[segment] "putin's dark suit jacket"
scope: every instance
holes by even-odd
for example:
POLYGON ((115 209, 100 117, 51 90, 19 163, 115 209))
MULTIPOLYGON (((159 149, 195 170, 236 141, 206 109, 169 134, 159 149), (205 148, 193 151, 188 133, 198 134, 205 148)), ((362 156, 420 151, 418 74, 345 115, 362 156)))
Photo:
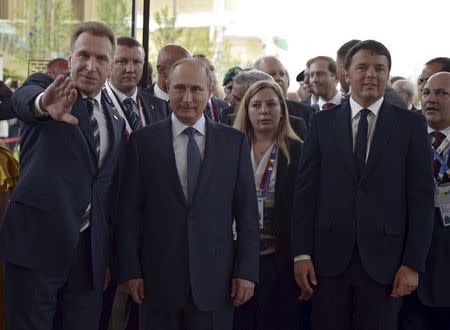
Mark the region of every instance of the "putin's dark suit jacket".
POLYGON ((124 281, 129 279, 144 278, 146 303, 152 308, 165 311, 174 311, 185 305, 190 294, 197 308, 204 311, 213 311, 229 301, 231 278, 241 278, 256 282, 258 278, 259 258, 259 235, 255 186, 248 143, 243 134, 226 126, 206 120, 206 141, 204 157, 192 205, 188 206, 178 175, 172 141, 172 122, 170 117, 133 133, 130 137, 127 153, 127 162, 121 190, 121 202, 117 223, 120 279, 124 281), (233 249, 232 219, 236 221, 238 234, 237 249, 233 249))
POLYGON ((312 256, 317 273, 322 276, 336 276, 345 270, 357 245, 363 267, 374 280, 384 285, 392 284, 396 270, 403 264, 423 273, 431 236, 434 218, 434 188, 431 151, 429 146, 425 121, 421 116, 394 106, 384 101, 379 112, 367 162, 358 182, 353 160, 350 102, 346 101, 333 109, 320 111, 313 115, 300 162, 294 202, 292 240, 294 255, 306 254, 312 256))
POLYGON ((32 108, 36 97, 53 81, 49 76, 38 73, 29 77, 22 88, 16 91, 12 100, 17 115, 23 122, 21 150, 21 171, 18 184, 13 193, 10 202, 0 234, 0 257, 10 263, 55 274, 61 274, 67 271, 71 265, 80 235, 81 218, 90 203, 92 203, 91 234, 92 266, 94 285, 102 287, 106 267, 110 257, 110 231, 111 201, 115 190, 113 184, 120 147, 124 140, 124 123, 118 113, 103 102, 103 108, 108 122, 110 135, 110 149, 102 167, 99 169, 95 151, 94 140, 85 101, 79 95, 71 112, 78 120, 78 125, 72 125, 49 118, 36 120, 32 112, 32 108))

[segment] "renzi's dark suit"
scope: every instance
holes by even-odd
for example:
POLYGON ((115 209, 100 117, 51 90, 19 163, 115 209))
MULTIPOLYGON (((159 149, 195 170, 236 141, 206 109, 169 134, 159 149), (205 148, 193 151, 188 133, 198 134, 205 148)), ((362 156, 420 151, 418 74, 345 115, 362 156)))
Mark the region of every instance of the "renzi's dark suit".
POLYGON ((184 306, 191 296, 196 307, 202 311, 212 311, 230 303, 230 286, 232 277, 245 279, 256 282, 258 278, 258 252, 259 246, 256 195, 248 144, 244 135, 235 130, 207 119, 205 153, 192 206, 188 206, 178 175, 173 147, 171 117, 131 134, 128 149, 124 183, 121 189, 121 204, 117 227, 120 277, 122 281, 144 277, 145 287, 145 303, 151 309, 162 311, 176 311, 184 306), (236 250, 233 249, 232 228, 233 218, 236 222, 239 236, 236 250))
POLYGON ((311 256, 318 276, 338 276, 347 268, 356 248, 363 268, 372 279, 382 285, 391 285, 400 265, 406 265, 420 272, 425 271, 425 262, 431 238, 434 213, 434 184, 431 164, 432 160, 424 119, 412 112, 405 111, 384 101, 379 112, 367 161, 358 183, 354 166, 352 146, 351 113, 350 103, 346 101, 333 109, 321 111, 313 115, 301 158, 294 202, 292 238, 293 252, 296 256, 304 254, 311 256))
MULTIPOLYGON (((94 140, 85 101, 79 95, 71 112, 78 120, 78 125, 71 125, 48 118, 35 120, 32 110, 35 98, 53 81, 49 76, 37 73, 29 77, 22 88, 17 91, 12 99, 17 116, 24 122, 21 147, 21 170, 19 182, 11 197, 10 204, 0 234, 0 255, 6 263, 64 278, 72 265, 80 236, 87 235, 91 246, 85 247, 90 251, 91 261, 87 268, 93 273, 88 278, 89 283, 82 284, 102 290, 105 271, 110 257, 110 220, 111 202, 114 192, 113 183, 120 146, 123 142, 124 122, 106 103, 102 101, 110 135, 110 148, 102 166, 99 170, 94 144, 94 140), (85 234, 80 234, 82 216, 90 202, 92 206, 92 215, 90 225, 85 234)), ((15 308, 22 305, 27 314, 26 301, 16 301, 25 297, 16 297, 13 292, 5 299, 15 308)), ((89 320, 79 319, 80 328, 89 320)), ((11 327, 22 329, 17 323, 11 327)), ((30 300, 36 299, 30 291, 30 300)), ((77 324, 70 325, 76 330, 77 324)))

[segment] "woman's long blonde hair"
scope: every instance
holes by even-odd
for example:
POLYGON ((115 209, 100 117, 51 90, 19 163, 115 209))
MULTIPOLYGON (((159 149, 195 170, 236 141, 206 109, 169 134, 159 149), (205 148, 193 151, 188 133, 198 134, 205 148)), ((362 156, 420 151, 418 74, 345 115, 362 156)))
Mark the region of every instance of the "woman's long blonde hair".
POLYGON ((255 138, 254 129, 252 125, 248 114, 249 104, 251 99, 255 94, 264 89, 269 88, 275 92, 279 101, 281 109, 281 118, 278 127, 275 132, 275 139, 278 144, 280 149, 287 159, 289 165, 290 161, 290 156, 286 141, 289 139, 301 141, 292 128, 289 121, 289 115, 286 103, 281 89, 275 81, 259 81, 255 83, 247 90, 241 103, 235 119, 233 127, 245 133, 249 141, 250 145, 252 145, 255 138))

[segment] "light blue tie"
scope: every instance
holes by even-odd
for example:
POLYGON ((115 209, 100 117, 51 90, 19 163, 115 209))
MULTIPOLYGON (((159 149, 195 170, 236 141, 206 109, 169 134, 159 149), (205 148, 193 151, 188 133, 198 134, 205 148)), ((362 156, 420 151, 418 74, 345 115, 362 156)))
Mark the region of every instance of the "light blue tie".
POLYGON ((191 127, 187 127, 184 132, 189 138, 187 145, 187 171, 188 193, 188 202, 191 206, 195 192, 199 174, 202 162, 201 155, 197 144, 194 137, 195 132, 195 128, 191 127))

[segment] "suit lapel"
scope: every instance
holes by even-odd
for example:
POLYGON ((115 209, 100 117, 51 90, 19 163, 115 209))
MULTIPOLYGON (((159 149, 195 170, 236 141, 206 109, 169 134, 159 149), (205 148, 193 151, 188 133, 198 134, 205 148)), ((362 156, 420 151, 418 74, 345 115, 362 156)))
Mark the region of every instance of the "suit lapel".
POLYGON ((379 115, 376 123, 375 130, 368 157, 366 164, 361 175, 361 181, 367 178, 370 173, 375 167, 381 156, 384 150, 386 145, 390 139, 398 123, 398 117, 392 106, 384 101, 380 109, 379 115))
POLYGON ((149 103, 147 99, 147 98, 141 96, 139 92, 138 93, 137 97, 139 98, 141 104, 142 110, 142 112, 144 116, 145 122, 145 126, 147 126, 153 122, 156 120, 151 120, 154 118, 150 118, 151 113, 155 111, 153 104, 149 103))
POLYGON ((110 140, 110 148, 104 161, 103 164, 105 164, 111 156, 112 152, 116 147, 119 142, 121 141, 123 132, 123 128, 121 119, 119 114, 116 109, 111 107, 108 102, 106 102, 102 91, 102 98, 101 98, 103 110, 106 120, 108 124, 108 133, 110 140))
POLYGON ((91 125, 86 103, 80 95, 72 108, 71 114, 75 116, 78 120, 78 126, 83 134, 92 153, 96 156, 96 151, 94 139, 91 125))
POLYGON ((348 102, 345 102, 341 108, 333 110, 336 114, 336 133, 335 140, 340 151, 338 154, 341 155, 346 164, 345 164, 348 169, 351 173, 354 178, 356 178, 356 175, 354 166, 353 143, 352 131, 351 124, 351 111, 350 106, 348 102))

